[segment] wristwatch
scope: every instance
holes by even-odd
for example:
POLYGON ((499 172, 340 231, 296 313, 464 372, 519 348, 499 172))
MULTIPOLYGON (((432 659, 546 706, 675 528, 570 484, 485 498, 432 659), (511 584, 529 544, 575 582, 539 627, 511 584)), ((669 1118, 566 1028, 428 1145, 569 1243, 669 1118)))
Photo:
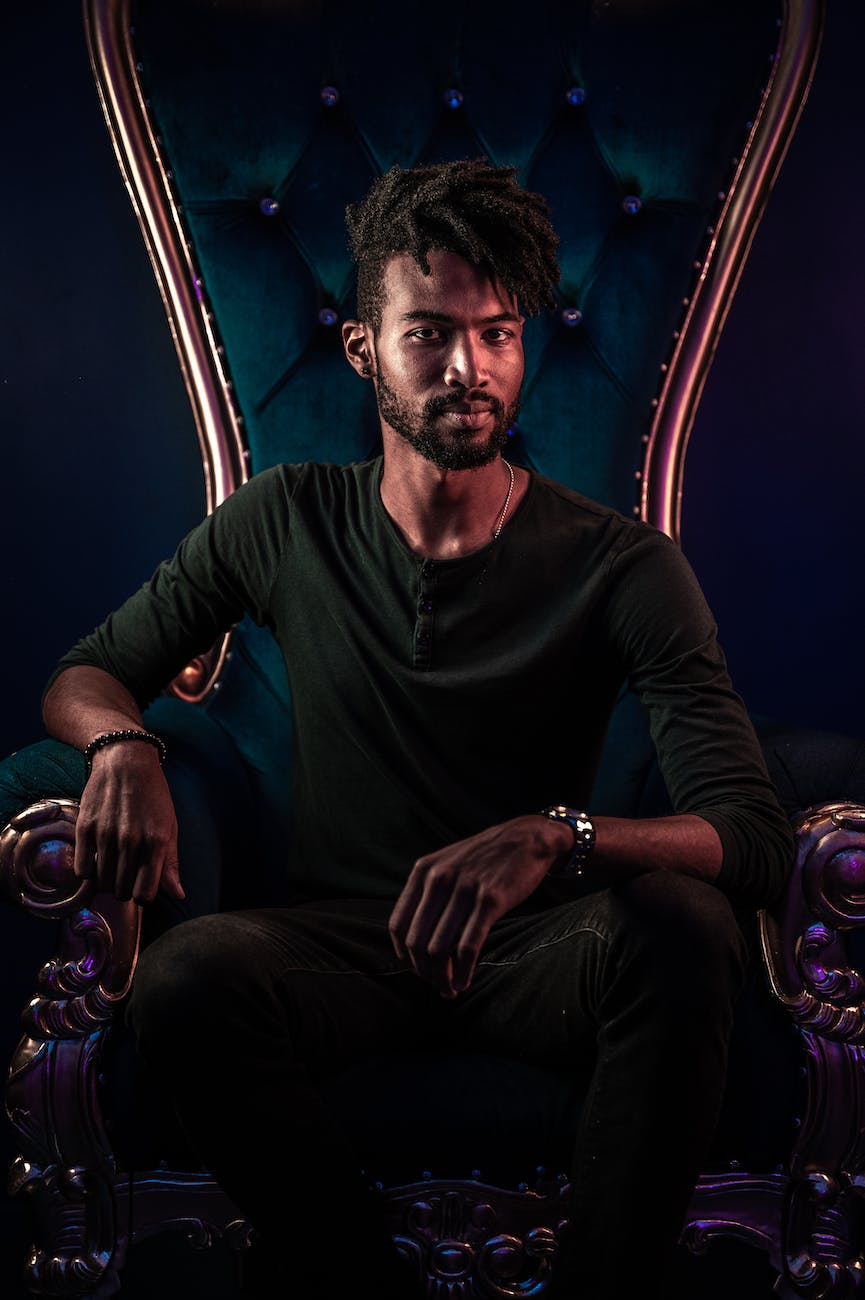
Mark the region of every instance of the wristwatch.
POLYGON ((547 873, 550 876, 565 878, 577 878, 581 876, 590 856, 595 843, 595 829, 589 813, 560 805, 555 805, 542 809, 542 814, 552 820, 566 822, 571 826, 574 837, 574 844, 570 855, 563 861, 557 860, 547 873))

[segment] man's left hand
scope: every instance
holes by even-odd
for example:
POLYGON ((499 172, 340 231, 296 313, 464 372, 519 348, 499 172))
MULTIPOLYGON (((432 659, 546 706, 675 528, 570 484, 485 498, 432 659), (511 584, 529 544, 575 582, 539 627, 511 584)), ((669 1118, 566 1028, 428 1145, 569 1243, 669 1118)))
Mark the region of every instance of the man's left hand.
POLYGON ((572 849, 572 832, 569 826, 537 815, 526 815, 504 822, 417 860, 390 916, 389 929, 397 956, 410 959, 416 973, 439 989, 442 996, 450 998, 469 987, 480 952, 495 921, 535 891, 556 858, 572 849))

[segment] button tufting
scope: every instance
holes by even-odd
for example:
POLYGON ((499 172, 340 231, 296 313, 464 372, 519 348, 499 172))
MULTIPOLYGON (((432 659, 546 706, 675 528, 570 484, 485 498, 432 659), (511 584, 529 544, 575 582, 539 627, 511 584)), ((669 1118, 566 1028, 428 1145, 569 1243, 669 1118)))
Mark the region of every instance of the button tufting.
POLYGON ((642 207, 642 201, 637 195, 626 195, 622 201, 622 207, 625 213, 632 216, 638 214, 642 207))
POLYGON ((330 307, 324 307, 319 311, 318 316, 319 323, 330 328, 338 322, 338 316, 335 310, 330 307))
POLYGON ((567 307, 561 311, 561 319, 565 325, 572 328, 578 326, 582 320, 582 313, 577 307, 567 307))
POLYGON ((279 202, 274 196, 263 196, 259 202, 259 207, 262 214, 269 217, 277 214, 281 208, 279 202))
POLYGON ((331 85, 326 85, 321 88, 320 95, 321 100, 325 107, 332 108, 339 104, 340 100, 340 93, 337 88, 331 85))
POLYGON ((584 88, 580 86, 570 86, 565 93, 565 99, 568 104, 572 106, 582 106, 586 100, 586 92, 584 88))
POLYGON ((445 105, 452 109, 456 109, 462 106, 464 101, 463 93, 458 88, 449 88, 444 93, 443 97, 445 105))

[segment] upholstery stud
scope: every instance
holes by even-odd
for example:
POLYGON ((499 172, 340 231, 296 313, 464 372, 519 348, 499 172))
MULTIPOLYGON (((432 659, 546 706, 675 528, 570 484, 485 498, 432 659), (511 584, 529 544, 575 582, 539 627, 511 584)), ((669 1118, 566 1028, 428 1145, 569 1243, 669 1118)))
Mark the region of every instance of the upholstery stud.
POLYGON ((459 89, 451 87, 447 89, 444 93, 443 97, 445 105, 451 109, 455 109, 459 108, 463 105, 464 99, 463 93, 459 89))
POLYGON ((586 100, 586 92, 583 87, 574 85, 568 88, 565 93, 565 99, 568 104, 575 107, 582 106, 586 100))
POLYGON ((340 100, 340 92, 334 85, 326 85, 321 88, 320 95, 321 100, 325 107, 332 108, 339 104, 340 100))
POLYGON ((642 201, 638 195, 626 195, 622 201, 622 208, 627 215, 632 216, 638 214, 642 207, 642 201))
POLYGON ((581 311, 575 307, 567 307, 561 311, 561 319, 564 324, 571 328, 578 326, 582 321, 583 317, 581 311))
POLYGON ((278 200, 272 196, 263 196, 259 202, 259 208, 262 214, 268 217, 276 216, 280 209, 280 205, 278 200))
POLYGON ((327 327, 332 327, 338 322, 338 316, 335 310, 330 307, 323 307, 318 313, 318 319, 319 323, 327 327))

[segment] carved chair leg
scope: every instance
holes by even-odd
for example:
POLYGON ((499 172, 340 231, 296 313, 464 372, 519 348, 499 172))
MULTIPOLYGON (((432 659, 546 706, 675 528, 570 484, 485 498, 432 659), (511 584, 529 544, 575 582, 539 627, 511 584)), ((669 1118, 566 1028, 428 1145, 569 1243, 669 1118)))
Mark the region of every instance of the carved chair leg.
POLYGON ((58 1296, 86 1296, 101 1300, 119 1291, 118 1272, 126 1240, 118 1236, 114 1192, 114 1164, 95 1099, 101 1030, 81 1040, 43 1041, 23 1037, 15 1054, 7 1088, 7 1109, 22 1150, 10 1172, 10 1192, 25 1192, 32 1202, 38 1236, 25 1267, 26 1284, 34 1294, 58 1296))

